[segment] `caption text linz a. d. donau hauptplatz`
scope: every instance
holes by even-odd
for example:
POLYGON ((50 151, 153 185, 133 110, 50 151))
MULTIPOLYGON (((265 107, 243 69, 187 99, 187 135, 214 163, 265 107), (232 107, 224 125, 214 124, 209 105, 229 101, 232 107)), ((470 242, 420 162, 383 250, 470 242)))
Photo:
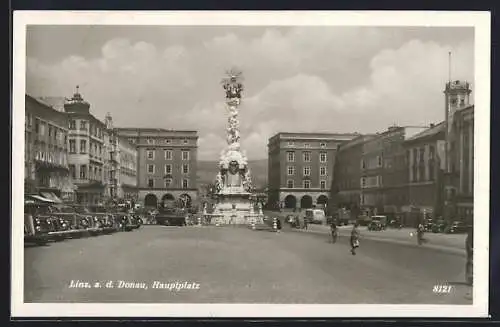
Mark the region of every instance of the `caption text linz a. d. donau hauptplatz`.
POLYGON ((102 289, 106 288, 111 289, 156 289, 172 291, 191 290, 196 290, 200 289, 200 284, 195 282, 181 281, 166 282, 154 281, 148 283, 144 282, 118 280, 114 281, 110 280, 106 281, 92 281, 94 282, 87 281, 75 280, 71 280, 68 287, 70 288, 91 289, 102 289))

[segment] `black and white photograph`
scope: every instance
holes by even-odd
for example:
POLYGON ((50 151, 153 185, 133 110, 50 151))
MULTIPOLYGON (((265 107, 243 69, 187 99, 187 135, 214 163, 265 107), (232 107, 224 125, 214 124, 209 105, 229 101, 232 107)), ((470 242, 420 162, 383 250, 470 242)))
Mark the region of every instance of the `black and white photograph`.
POLYGON ((490 14, 485 12, 83 12, 14 12, 14 55, 12 197, 12 316, 286 317, 486 317, 488 312, 489 226, 490 14))

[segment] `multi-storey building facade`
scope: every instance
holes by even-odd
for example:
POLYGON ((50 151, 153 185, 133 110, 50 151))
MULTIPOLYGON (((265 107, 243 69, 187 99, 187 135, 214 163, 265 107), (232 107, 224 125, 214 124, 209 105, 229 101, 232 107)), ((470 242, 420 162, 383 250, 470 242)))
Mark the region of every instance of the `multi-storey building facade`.
POLYGON ((407 166, 408 160, 404 145, 404 141, 418 133, 426 129, 426 127, 408 127, 390 126, 387 131, 378 134, 373 138, 363 144, 363 153, 361 161, 359 162, 362 172, 360 183, 361 192, 360 197, 360 204, 362 209, 367 215, 378 214, 391 214, 402 213, 405 205, 408 203, 408 179, 407 166))
POLYGON ((440 217, 443 213, 443 205, 444 201, 443 194, 444 189, 443 182, 443 174, 445 162, 444 158, 445 142, 445 126, 444 122, 436 125, 433 125, 428 129, 410 138, 405 142, 405 146, 407 153, 408 163, 407 167, 408 171, 408 202, 404 211, 411 214, 405 216, 407 225, 416 225, 423 216, 440 217))
POLYGON ((332 180, 332 173, 334 169, 335 157, 338 145, 359 136, 358 134, 312 133, 278 133, 270 138, 268 142, 268 204, 275 208, 285 208, 289 209, 304 208, 310 208, 317 205, 326 207, 332 180))
POLYGON ((114 130, 113 122, 110 112, 105 116, 105 122, 107 130, 106 144, 107 152, 109 155, 107 159, 108 181, 107 191, 110 198, 116 199, 137 200, 137 150, 136 145, 129 142, 126 138, 119 136, 117 131, 114 130))
POLYGON ((196 131, 178 131, 162 129, 144 128, 115 128, 116 133, 137 147, 137 179, 138 201, 149 207, 155 207, 164 200, 183 200, 186 205, 190 205, 197 196, 197 146, 198 136, 196 131))
POLYGON ((445 110, 446 118, 445 122, 447 127, 445 141, 446 145, 445 186, 445 203, 444 218, 449 221, 454 220, 462 220, 472 224, 473 216, 473 194, 474 172, 474 105, 470 105, 470 95, 472 91, 468 82, 456 80, 447 83, 444 92, 446 101, 445 106, 445 110))
POLYGON ((104 201, 106 194, 106 184, 108 179, 107 172, 107 155, 105 143, 105 139, 108 135, 105 124, 90 113, 90 104, 86 102, 78 91, 78 86, 77 90, 71 99, 68 99, 64 105, 64 109, 67 116, 69 127, 69 134, 68 141, 69 153, 68 157, 70 173, 74 182, 77 187, 76 196, 76 202, 84 204, 96 204, 104 201))
POLYGON ((363 159, 363 149, 364 143, 373 138, 375 135, 360 135, 352 140, 344 143, 339 146, 337 151, 336 160, 334 167, 332 184, 331 189, 329 207, 331 213, 337 209, 347 209, 355 212, 359 212, 360 204, 360 197, 361 193, 360 182, 362 175, 362 168, 358 163, 363 159))
POLYGON ((25 193, 40 193, 45 196, 56 201, 60 200, 71 201, 73 198, 73 186, 69 172, 68 161, 68 124, 66 115, 58 111, 26 94, 25 99, 25 193))
POLYGON ((447 218, 449 220, 461 220, 471 225, 473 218, 474 184, 474 106, 470 105, 459 109, 454 113, 454 117, 452 129, 449 137, 451 148, 450 159, 452 179, 451 184, 452 190, 450 198, 451 202, 447 218))

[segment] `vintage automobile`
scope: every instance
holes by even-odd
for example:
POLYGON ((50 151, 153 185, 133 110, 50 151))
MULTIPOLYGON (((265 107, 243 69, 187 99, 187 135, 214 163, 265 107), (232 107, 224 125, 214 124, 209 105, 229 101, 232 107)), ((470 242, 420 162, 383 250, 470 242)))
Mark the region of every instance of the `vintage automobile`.
POLYGON ((135 214, 131 214, 131 219, 133 228, 136 229, 140 228, 142 226, 143 222, 142 217, 141 219, 140 215, 135 214))
POLYGON ((50 223, 50 219, 48 219, 48 216, 40 216, 38 211, 45 211, 43 207, 48 205, 44 204, 38 203, 32 200, 25 200, 24 207, 24 240, 25 244, 32 244, 43 245, 49 242, 50 238, 49 233, 51 228, 50 223))
POLYGON ((56 227, 56 231, 50 233, 53 235, 60 235, 65 238, 77 238, 81 237, 83 233, 81 229, 78 228, 78 224, 76 216, 76 213, 54 212, 51 216, 56 227))
POLYGON ((401 229, 403 226, 400 221, 399 219, 393 219, 392 221, 391 219, 387 225, 388 228, 401 229))
POLYGON ((432 226, 431 231, 434 233, 444 233, 444 232, 446 228, 446 223, 442 220, 438 220, 440 221, 436 221, 432 226))
POLYGON ((447 227, 445 229, 445 233, 450 234, 456 234, 467 233, 467 227, 463 222, 459 221, 455 221, 447 227))
POLYGON ((177 207, 163 206, 159 208, 159 213, 155 217, 157 224, 168 226, 187 226, 187 221, 186 219, 188 215, 187 210, 177 207))
POLYGON ((128 213, 121 212, 119 213, 114 213, 113 216, 116 224, 119 231, 132 231, 134 228, 133 223, 131 217, 128 213))
POLYGON ((384 230, 385 227, 384 226, 380 220, 372 220, 368 225, 368 230, 371 231, 380 231, 384 230))
POLYGON ((323 209, 306 209, 304 213, 304 215, 303 219, 308 220, 306 221, 310 224, 326 224, 326 218, 327 220, 325 213, 323 209))

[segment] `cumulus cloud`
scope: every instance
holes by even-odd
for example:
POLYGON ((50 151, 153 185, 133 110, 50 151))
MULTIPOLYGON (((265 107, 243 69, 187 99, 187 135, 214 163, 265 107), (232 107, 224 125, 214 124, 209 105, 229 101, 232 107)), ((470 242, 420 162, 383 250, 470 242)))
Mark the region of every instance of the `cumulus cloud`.
POLYGON ((100 55, 92 58, 81 55, 70 55, 57 62, 47 63, 33 56, 27 58, 27 92, 35 96, 70 96, 78 84, 95 115, 102 119, 107 112, 112 112, 117 126, 157 127, 199 130, 199 158, 203 160, 216 160, 225 144, 225 129, 228 114, 223 101, 224 94, 219 82, 225 70, 235 65, 244 70, 246 91, 240 112, 242 143, 251 159, 265 158, 267 153, 267 138, 280 131, 327 132, 377 132, 394 123, 417 125, 443 120, 444 102, 442 91, 448 75, 448 51, 453 51, 453 78, 473 81, 473 39, 465 38, 448 43, 423 37, 405 38, 397 33, 378 28, 340 28, 297 27, 286 29, 268 28, 258 35, 243 36, 234 30, 189 44, 134 42, 126 38, 111 39, 102 45, 100 55))

